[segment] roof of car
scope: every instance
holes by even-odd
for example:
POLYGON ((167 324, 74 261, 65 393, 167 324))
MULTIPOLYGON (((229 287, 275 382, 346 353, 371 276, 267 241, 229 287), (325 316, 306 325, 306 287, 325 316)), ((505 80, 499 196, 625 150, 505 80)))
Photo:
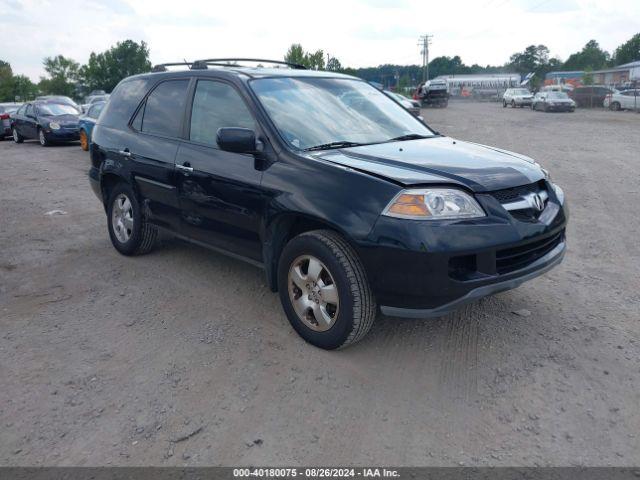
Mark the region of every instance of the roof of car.
POLYGON ((157 76, 178 77, 193 76, 191 75, 205 76, 209 75, 216 76, 222 72, 250 78, 285 77, 294 77, 298 78, 305 77, 330 78, 335 78, 356 79, 356 77, 331 71, 325 71, 305 69, 277 68, 249 67, 237 66, 229 65, 231 66, 210 66, 206 69, 190 69, 184 68, 177 70, 172 70, 157 72, 153 72, 137 75, 134 77, 153 77, 157 76))

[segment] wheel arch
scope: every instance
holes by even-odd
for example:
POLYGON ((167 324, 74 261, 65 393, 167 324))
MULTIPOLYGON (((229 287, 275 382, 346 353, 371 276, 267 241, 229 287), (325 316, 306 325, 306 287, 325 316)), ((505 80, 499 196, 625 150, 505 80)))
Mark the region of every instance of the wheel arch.
POLYGON ((272 218, 264 230, 263 241, 263 256, 265 273, 267 277, 267 281, 270 289, 274 292, 278 292, 277 281, 278 261, 286 244, 293 238, 305 232, 316 230, 330 230, 340 234, 345 241, 353 246, 352 239, 343 229, 327 220, 301 213, 282 213, 276 217, 272 218))

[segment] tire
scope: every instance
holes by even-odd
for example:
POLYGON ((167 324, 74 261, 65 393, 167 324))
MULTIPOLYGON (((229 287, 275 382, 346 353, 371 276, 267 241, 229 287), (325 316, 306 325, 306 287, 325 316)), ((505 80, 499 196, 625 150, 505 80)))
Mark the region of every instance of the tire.
POLYGON ((621 108, 621 106, 619 102, 612 102, 609 108, 614 111, 619 111, 621 108))
POLYGON ((38 129, 38 139, 41 146, 46 147, 50 146, 52 144, 51 143, 46 137, 43 130, 42 129, 38 129))
POLYGON ((506 108, 507 107, 507 103, 504 99, 503 101, 503 108, 506 108))
POLYGON ((516 108, 516 105, 514 100, 511 101, 511 106, 512 108, 516 108))
POLYGON ((107 220, 109 235, 114 248, 122 254, 128 256, 145 254, 152 250, 156 243, 157 233, 157 228, 148 222, 133 190, 130 186, 124 183, 119 183, 111 191, 107 206, 107 220))
POLYGON ((291 325, 302 338, 311 344, 327 350, 343 348, 362 339, 370 329, 376 317, 376 304, 363 267, 356 253, 348 243, 338 233, 328 230, 317 230, 304 233, 290 240, 285 247, 280 257, 278 267, 278 284, 280 300, 291 325), (329 295, 321 295, 326 290, 330 289, 333 284, 332 297, 338 300, 334 303, 329 299, 329 295), (317 275, 313 275, 309 269, 313 260, 319 263, 316 267, 317 275), (324 315, 324 319, 316 319, 316 314, 324 315), (296 310, 305 310, 306 314, 298 314, 296 310))
POLYGON ((89 144, 88 137, 86 131, 82 129, 80 132, 80 145, 82 149, 82 150, 87 151, 89 150, 89 144))
POLYGON ((12 130, 13 139, 15 143, 23 143, 24 139, 25 138, 21 135, 19 133, 15 127, 13 127, 12 130))

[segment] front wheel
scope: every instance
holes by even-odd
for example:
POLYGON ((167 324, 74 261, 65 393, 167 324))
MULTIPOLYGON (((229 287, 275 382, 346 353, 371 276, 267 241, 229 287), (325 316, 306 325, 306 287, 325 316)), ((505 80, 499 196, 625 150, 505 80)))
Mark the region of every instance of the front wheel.
POLYGON ((516 104, 514 100, 511 101, 511 106, 512 108, 516 108, 516 104))
POLYGON ((147 253, 154 247, 157 235, 157 228, 148 222, 134 192, 131 187, 124 183, 120 183, 113 188, 109 197, 107 208, 108 231, 113 245, 123 255, 135 255, 147 253))
POLYGON ((41 146, 46 147, 50 145, 50 143, 48 139, 46 137, 43 130, 39 128, 38 132, 38 136, 39 142, 41 146))
POLYGON ((610 109, 614 111, 617 111, 621 109, 621 106, 619 102, 612 102, 610 105, 610 109))
POLYGON ((507 103, 504 99, 503 101, 503 108, 506 108, 507 107, 507 103))
POLYGON ((308 342, 323 349, 335 349, 345 347, 362 339, 372 326, 376 312, 376 305, 366 277, 364 269, 355 251, 339 234, 329 230, 318 230, 304 233, 292 239, 285 247, 280 258, 278 268, 278 285, 281 302, 290 323, 300 336, 308 342))
POLYGON ((82 150, 87 151, 89 150, 89 143, 87 135, 85 131, 86 130, 81 130, 80 133, 80 145, 82 149, 82 150))

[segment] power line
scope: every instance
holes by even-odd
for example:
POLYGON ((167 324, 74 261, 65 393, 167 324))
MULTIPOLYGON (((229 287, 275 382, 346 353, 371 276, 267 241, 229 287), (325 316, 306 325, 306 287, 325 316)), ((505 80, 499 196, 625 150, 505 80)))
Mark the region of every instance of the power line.
POLYGON ((418 46, 423 47, 421 48, 423 70, 422 81, 425 82, 429 77, 428 67, 429 59, 429 45, 433 36, 434 35, 427 34, 420 36, 418 46))

